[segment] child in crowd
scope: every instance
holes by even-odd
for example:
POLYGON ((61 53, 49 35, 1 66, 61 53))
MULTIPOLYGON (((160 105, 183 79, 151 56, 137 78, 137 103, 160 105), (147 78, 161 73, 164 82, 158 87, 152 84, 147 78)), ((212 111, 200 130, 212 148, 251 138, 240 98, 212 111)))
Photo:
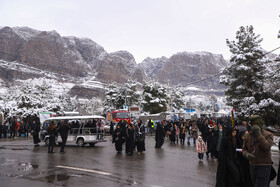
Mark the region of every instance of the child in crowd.
POLYGON ((199 161, 202 161, 204 156, 204 153, 207 152, 207 147, 201 136, 198 136, 198 140, 196 146, 198 154, 199 161))

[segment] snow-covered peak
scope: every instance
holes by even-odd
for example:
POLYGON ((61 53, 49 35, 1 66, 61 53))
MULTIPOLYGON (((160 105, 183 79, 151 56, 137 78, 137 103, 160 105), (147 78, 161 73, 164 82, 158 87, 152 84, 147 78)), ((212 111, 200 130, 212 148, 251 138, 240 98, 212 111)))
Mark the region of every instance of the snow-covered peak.
POLYGON ((162 69, 164 65, 168 62, 169 59, 163 56, 164 57, 158 58, 154 58, 154 59, 149 57, 145 58, 139 65, 145 72, 146 73, 148 77, 153 77, 154 74, 162 69))
POLYGON ((95 42, 89 38, 83 37, 79 38, 75 38, 78 39, 81 43, 81 44, 89 46, 91 46, 91 47, 96 49, 97 50, 101 51, 105 51, 103 47, 95 42))
POLYGON ((123 62, 136 65, 136 63, 135 59, 133 55, 127 51, 123 50, 119 50, 121 51, 112 52, 114 53, 109 53, 110 56, 116 60, 120 62, 123 61, 123 62))
POLYGON ((25 40, 29 40, 30 38, 34 37, 42 32, 34 29, 32 29, 28 27, 14 27, 12 28, 15 33, 25 40))
POLYGON ((220 67, 224 67, 228 65, 228 63, 225 59, 224 61, 223 55, 219 54, 215 54, 210 52, 202 51, 190 52, 182 51, 184 52, 179 52, 171 56, 170 59, 180 56, 184 57, 193 58, 198 58, 202 61, 205 61, 205 63, 210 63, 215 65, 216 66, 220 67))

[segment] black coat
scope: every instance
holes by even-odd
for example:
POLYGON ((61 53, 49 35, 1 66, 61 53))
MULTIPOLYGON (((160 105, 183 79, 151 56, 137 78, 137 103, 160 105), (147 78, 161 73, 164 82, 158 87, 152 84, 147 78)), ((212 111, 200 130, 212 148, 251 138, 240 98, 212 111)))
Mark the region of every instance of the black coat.
POLYGON ((232 137, 230 135, 223 137, 220 148, 218 156, 218 165, 216 179, 216 187, 225 187, 234 186, 234 184, 238 184, 240 181, 240 175, 237 164, 236 146, 233 144, 232 137))
MULTIPOLYGON (((277 185, 280 185, 280 159, 279 161, 278 171, 277 178, 277 182, 276 180, 277 185)), ((280 139, 278 145, 279 147, 279 151, 280 149, 280 139)))
POLYGON ((122 149, 122 144, 124 140, 124 133, 122 129, 123 128, 116 128, 113 134, 113 139, 112 143, 116 143, 115 144, 116 151, 121 151, 122 149))
POLYGON ((161 148, 162 144, 163 146, 164 141, 164 137, 165 135, 163 127, 161 124, 157 124, 157 127, 155 133, 155 139, 156 143, 155 148, 161 148))
POLYGON ((68 131, 69 133, 70 127, 66 124, 64 123, 60 125, 58 131, 60 133, 61 137, 67 137, 68 135, 68 131))
POLYGON ((132 129, 127 128, 126 131, 126 137, 125 135, 126 143, 126 153, 128 153, 132 154, 133 152, 135 141, 135 133, 134 129, 130 128, 132 129))
POLYGON ((110 133, 112 136, 114 129, 114 125, 112 121, 110 124, 110 133))

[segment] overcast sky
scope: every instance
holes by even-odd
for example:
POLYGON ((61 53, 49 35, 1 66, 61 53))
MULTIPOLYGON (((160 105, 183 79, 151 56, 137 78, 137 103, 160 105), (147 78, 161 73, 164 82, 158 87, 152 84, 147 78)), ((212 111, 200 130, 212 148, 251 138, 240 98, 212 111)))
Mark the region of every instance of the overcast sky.
MULTIPOLYGON (((48 31, 55 30, 63 36, 68 36, 87 37, 98 43, 108 52, 112 52, 120 50, 126 50, 133 54, 138 64, 147 57, 154 58, 164 56, 169 57, 178 52, 187 51, 191 52, 198 51, 207 51, 219 54, 223 54, 226 59, 229 59, 230 55, 229 49, 226 45, 226 39, 235 40, 235 32, 242 26, 253 25, 255 29, 255 33, 260 34, 263 39, 262 45, 265 50, 269 51, 280 46, 280 39, 277 39, 277 34, 280 29, 280 0, 49 0, 45 1, 41 0, 0 0, 0 26, 25 26, 44 31, 48 31)), ((276 53, 280 53, 279 49, 276 53)))

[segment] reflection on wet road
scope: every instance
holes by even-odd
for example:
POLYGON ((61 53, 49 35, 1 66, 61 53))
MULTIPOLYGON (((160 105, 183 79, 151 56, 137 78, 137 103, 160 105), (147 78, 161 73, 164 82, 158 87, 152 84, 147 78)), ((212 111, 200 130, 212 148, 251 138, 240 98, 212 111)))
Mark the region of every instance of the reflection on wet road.
MULTIPOLYGON (((107 142, 100 143, 93 147, 86 147, 80 148, 73 145, 68 145, 65 150, 65 154, 59 154, 59 147, 55 147, 56 154, 47 154, 47 147, 43 145, 39 147, 33 147, 31 139, 19 141, 0 141, 0 186, 32 186, 36 185, 45 186, 118 186, 149 186, 153 187, 168 186, 194 186, 198 187, 215 186, 217 162, 217 160, 205 158, 203 162, 199 162, 193 145, 170 144, 167 140, 161 149, 154 149, 155 142, 152 136, 148 136, 146 140, 146 152, 141 155, 134 154, 130 157, 124 153, 120 154, 116 153, 114 146, 111 142, 109 136, 107 142)), ((279 153, 273 153, 273 162, 278 164, 279 153)), ((276 186, 275 181, 272 181, 271 186, 276 186)), ((274 165, 278 169, 278 165, 274 165)))

